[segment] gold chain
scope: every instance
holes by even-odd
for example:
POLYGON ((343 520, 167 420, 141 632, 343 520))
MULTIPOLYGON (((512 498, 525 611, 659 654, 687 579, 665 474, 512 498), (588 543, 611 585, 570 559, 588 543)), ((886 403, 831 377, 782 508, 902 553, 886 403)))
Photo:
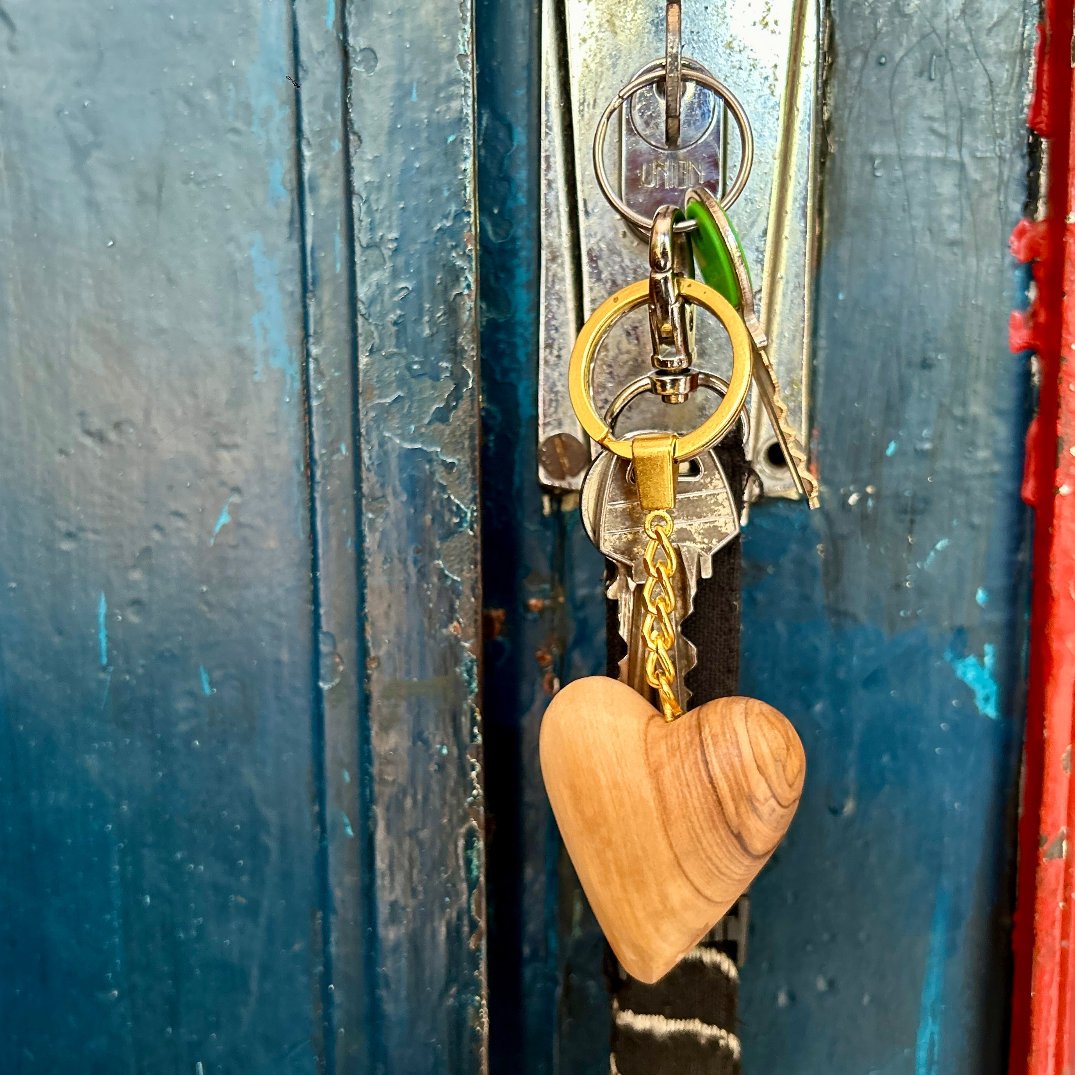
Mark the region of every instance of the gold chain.
POLYGON ((645 671, 648 684, 657 691, 665 719, 670 722, 683 713, 674 692, 676 669, 672 653, 676 640, 676 631, 671 616, 676 604, 671 581, 678 567, 677 553, 670 540, 674 527, 670 514, 662 509, 647 513, 644 525, 645 534, 650 539, 644 554, 644 562, 647 576, 642 593, 645 610, 641 630, 645 650, 645 671))

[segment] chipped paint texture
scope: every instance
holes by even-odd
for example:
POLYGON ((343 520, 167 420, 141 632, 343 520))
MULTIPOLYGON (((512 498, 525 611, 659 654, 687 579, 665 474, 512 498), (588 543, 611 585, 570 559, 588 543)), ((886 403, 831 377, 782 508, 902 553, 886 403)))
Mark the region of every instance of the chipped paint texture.
POLYGON ((364 638, 373 780, 372 868, 375 878, 381 1020, 376 1045, 388 1071, 478 1071, 485 1057, 484 862, 480 719, 477 712, 479 624, 477 308, 470 19, 464 6, 439 0, 414 9, 405 20, 387 6, 347 7, 347 40, 353 63, 347 79, 347 120, 352 171, 358 355, 357 422, 362 534, 364 638), (449 743, 449 754, 430 761, 432 745, 449 743))
POLYGON ((985 643, 981 660, 973 655, 957 656, 954 650, 950 648, 945 651, 945 659, 951 666, 957 677, 973 691, 976 707, 981 714, 992 719, 998 719, 998 684, 995 676, 996 666, 996 646, 990 643, 985 643))
POLYGON ((1029 309, 1012 314, 1011 347, 1035 349, 1040 375, 1038 409, 1028 433, 1024 493, 1035 514, 1032 625, 1023 790, 1019 837, 1019 867, 1011 1045, 1011 1075, 1050 1075, 1071 1070, 1075 1044, 1075 863, 1066 852, 1066 833, 1075 822, 1070 750, 1075 723, 1075 499, 1070 495, 1075 487, 1075 258, 1071 257, 1075 214, 1075 168, 1073 162, 1072 4, 1045 0, 1028 126, 1046 140, 1041 219, 1020 221, 1012 233, 1012 252, 1030 267, 1033 300, 1029 309))
POLYGON ((99 663, 102 668, 107 667, 109 660, 109 651, 107 621, 108 606, 105 593, 103 591, 99 594, 97 609, 97 628, 99 663))
POLYGON ((938 892, 930 925, 930 941, 922 987, 918 1031, 915 1056, 914 1075, 942 1075, 940 1064, 941 1050, 942 1012, 945 994, 944 987, 945 962, 949 937, 949 902, 946 890, 942 887, 938 892))

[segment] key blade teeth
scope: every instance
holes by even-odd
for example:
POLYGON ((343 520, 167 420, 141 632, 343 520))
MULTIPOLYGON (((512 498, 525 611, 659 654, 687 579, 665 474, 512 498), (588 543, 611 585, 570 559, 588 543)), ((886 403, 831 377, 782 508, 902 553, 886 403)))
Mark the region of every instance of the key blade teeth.
POLYGON ((790 422, 788 409, 783 399, 776 378, 770 375, 770 391, 762 393, 763 401, 791 472, 793 481, 800 495, 806 498, 812 510, 820 506, 819 487, 816 479, 809 469, 807 456, 790 422))
POLYGON ((805 451, 789 426, 784 425, 788 432, 787 444, 793 459, 791 466, 794 477, 799 480, 795 483, 802 486, 801 493, 807 500, 811 510, 820 508, 819 483, 809 468, 808 459, 805 451))
MULTIPOLYGON (((684 655, 683 666, 681 676, 684 682, 683 690, 684 698, 684 703, 689 702, 692 693, 686 686, 685 681, 687 674, 691 672, 697 666, 698 662, 697 647, 688 640, 684 640, 683 657, 684 655)), ((683 708, 687 708, 686 703, 683 708)))

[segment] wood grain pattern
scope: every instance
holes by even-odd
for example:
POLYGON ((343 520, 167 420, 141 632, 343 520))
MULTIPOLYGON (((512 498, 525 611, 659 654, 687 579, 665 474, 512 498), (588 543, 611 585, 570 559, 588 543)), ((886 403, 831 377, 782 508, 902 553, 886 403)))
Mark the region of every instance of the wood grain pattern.
POLYGON ((711 701, 670 724, 644 699, 624 684, 606 677, 588 677, 564 687, 550 704, 541 727, 540 756, 546 788, 565 843, 596 916, 622 965, 639 981, 655 982, 676 964, 720 918, 761 869, 786 832, 799 801, 805 776, 805 755, 795 730, 782 714, 761 701, 737 697, 711 701))

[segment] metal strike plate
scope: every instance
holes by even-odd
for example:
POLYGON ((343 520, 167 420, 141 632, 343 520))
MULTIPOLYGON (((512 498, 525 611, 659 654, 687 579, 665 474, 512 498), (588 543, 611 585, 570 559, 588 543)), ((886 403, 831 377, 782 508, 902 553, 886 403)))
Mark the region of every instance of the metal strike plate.
MULTIPOLYGON (((739 0, 707 5, 687 0, 683 8, 683 55, 712 72, 738 96, 750 116, 755 142, 754 165, 744 193, 729 211, 740 236, 760 298, 760 316, 770 341, 769 352, 789 407, 789 416, 808 451, 811 443, 808 415, 813 276, 816 253, 816 191, 820 109, 820 33, 826 0, 739 0)), ((621 0, 545 0, 543 50, 546 131, 543 152, 543 327, 540 441, 544 458, 555 455, 556 435, 579 430, 565 394, 544 387, 565 380, 567 359, 581 313, 591 311, 613 291, 647 274, 646 243, 607 202, 598 187, 591 158, 594 130, 605 107, 634 75, 663 59, 665 44, 664 4, 625 3, 621 0)), ((684 98, 682 143, 698 135, 700 152, 681 165, 682 155, 654 152, 654 163, 646 167, 643 144, 660 136, 660 93, 642 91, 621 114, 619 129, 607 139, 606 168, 620 179, 620 193, 632 208, 650 212, 649 196, 678 202, 687 188, 702 181, 719 193, 735 171, 739 147, 732 117, 718 104, 710 127, 705 121, 708 92, 695 86, 696 100, 684 98)), ((643 310, 604 342, 595 382, 595 400, 602 409, 625 383, 649 371, 648 333, 643 310)), ((797 496, 766 419, 756 399, 752 404, 750 456, 767 496, 797 496)), ((698 393, 688 403, 673 407, 649 400, 636 403, 619 428, 689 428, 714 404, 698 393)), ((728 351, 719 330, 703 315, 698 322, 698 365, 720 376, 728 351)), ((558 490, 578 489, 582 471, 560 481, 539 463, 543 485, 558 490)))
POLYGON ((581 287, 573 147, 570 142, 570 96, 567 83, 567 58, 563 47, 564 17, 559 0, 545 0, 542 12, 542 198, 540 212, 542 243, 540 270, 540 305, 542 320, 539 327, 538 476, 541 486, 560 492, 578 491, 591 459, 587 438, 576 418, 569 401, 567 371, 571 348, 581 324, 581 287))

